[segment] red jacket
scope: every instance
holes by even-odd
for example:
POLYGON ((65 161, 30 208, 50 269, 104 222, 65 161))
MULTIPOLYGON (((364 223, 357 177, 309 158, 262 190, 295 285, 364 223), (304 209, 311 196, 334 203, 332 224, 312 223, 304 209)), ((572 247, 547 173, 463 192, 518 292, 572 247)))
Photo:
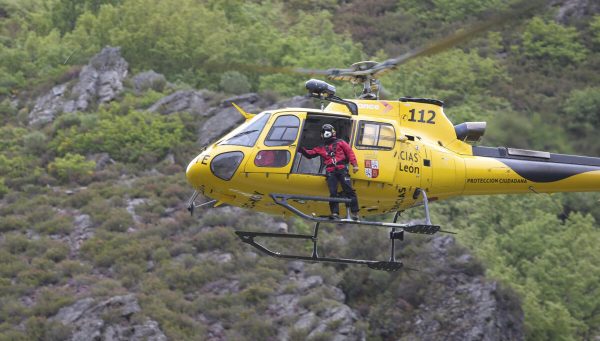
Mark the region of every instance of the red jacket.
POLYGON ((326 167, 326 172, 331 172, 336 169, 341 169, 345 168, 345 164, 348 163, 352 164, 353 166, 357 166, 357 161, 354 153, 348 143, 340 139, 332 139, 331 141, 322 146, 318 146, 311 149, 302 148, 301 153, 309 159, 314 157, 321 156, 326 167), (333 150, 335 144, 335 166, 334 161, 330 154, 333 150))

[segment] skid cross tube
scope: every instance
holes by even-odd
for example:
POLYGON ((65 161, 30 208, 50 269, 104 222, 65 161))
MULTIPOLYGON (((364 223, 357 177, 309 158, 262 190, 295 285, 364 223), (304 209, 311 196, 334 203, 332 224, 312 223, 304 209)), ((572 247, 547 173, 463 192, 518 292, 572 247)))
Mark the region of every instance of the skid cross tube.
POLYGON ((200 204, 196 204, 195 201, 200 193, 198 191, 194 191, 194 192, 188 201, 187 209, 193 217, 194 209, 214 204, 218 201, 216 200, 211 200, 207 202, 200 204))

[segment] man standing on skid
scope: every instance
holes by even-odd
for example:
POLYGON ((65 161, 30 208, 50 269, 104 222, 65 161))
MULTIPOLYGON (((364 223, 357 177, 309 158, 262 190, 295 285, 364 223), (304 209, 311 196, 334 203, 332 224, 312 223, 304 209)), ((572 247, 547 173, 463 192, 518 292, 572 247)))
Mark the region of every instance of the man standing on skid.
MULTIPOLYGON (((321 156, 326 167, 327 183, 331 197, 337 197, 337 193, 338 183, 340 183, 345 196, 351 199, 350 208, 353 220, 359 220, 359 208, 356 194, 352 186, 350 177, 347 166, 348 163, 352 164, 354 174, 359 170, 355 155, 348 143, 343 140, 336 138, 336 132, 334 128, 331 124, 326 124, 322 126, 321 137, 324 141, 324 145, 310 149, 302 148, 301 152, 305 157, 310 158, 321 156)), ((331 219, 339 219, 339 203, 335 202, 330 202, 331 219)))

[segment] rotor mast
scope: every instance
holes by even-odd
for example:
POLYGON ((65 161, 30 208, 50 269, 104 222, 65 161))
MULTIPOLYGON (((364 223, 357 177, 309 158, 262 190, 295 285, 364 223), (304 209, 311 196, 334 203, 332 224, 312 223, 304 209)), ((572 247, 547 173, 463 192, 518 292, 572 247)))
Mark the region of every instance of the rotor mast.
POLYGON ((362 84, 362 91, 358 98, 360 99, 377 100, 379 99, 380 81, 375 78, 374 67, 380 63, 373 61, 361 61, 351 65, 349 69, 343 70, 337 69, 329 70, 331 71, 327 78, 331 80, 339 80, 348 81, 355 85, 362 84))

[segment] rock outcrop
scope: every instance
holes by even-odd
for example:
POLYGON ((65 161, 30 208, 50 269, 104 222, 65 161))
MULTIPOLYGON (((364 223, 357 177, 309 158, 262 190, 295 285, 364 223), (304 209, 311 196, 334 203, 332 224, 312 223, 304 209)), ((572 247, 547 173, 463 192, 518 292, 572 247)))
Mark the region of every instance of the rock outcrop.
POLYGON ((208 91, 184 90, 180 90, 159 100, 150 107, 147 111, 160 113, 166 115, 178 112, 188 112, 194 115, 204 116, 208 116, 209 102, 213 98, 208 91))
POLYGON ((66 107, 67 98, 67 84, 62 84, 54 87, 47 93, 37 99, 34 108, 29 114, 29 124, 36 125, 42 125, 53 121, 56 115, 61 112, 67 112, 74 111, 73 103, 68 107, 66 107))
POLYGON ((73 229, 71 233, 66 237, 70 249, 70 253, 71 257, 76 257, 79 253, 82 244, 88 239, 94 236, 94 232, 92 228, 91 229, 92 224, 90 216, 86 214, 80 214, 74 216, 74 220, 73 229))
POLYGON ((304 96, 294 96, 294 97, 280 101, 264 109, 269 110, 288 107, 293 108, 318 108, 318 101, 310 97, 304 96))
POLYGON ((208 118, 200 128, 198 132, 198 143, 202 146, 206 145, 212 142, 217 138, 223 135, 244 121, 244 119, 233 106, 232 103, 239 105, 247 112, 256 114, 263 110, 271 110, 279 108, 292 107, 314 108, 315 106, 313 99, 302 96, 298 96, 274 104, 268 103, 265 99, 254 93, 251 93, 229 98, 222 101, 219 106, 210 109, 207 113, 208 118))
POLYGON ((60 322, 71 328, 72 332, 69 340, 123 340, 166 341, 167 339, 156 321, 147 318, 141 322, 131 317, 135 314, 139 313, 141 309, 134 295, 129 294, 122 296, 116 296, 100 302, 90 297, 82 299, 69 306, 61 308, 57 314, 50 319, 60 322))
POLYGON ((89 64, 84 67, 80 74, 79 81, 74 87, 72 95, 76 98, 76 110, 85 111, 93 102, 100 104, 108 102, 116 98, 123 90, 123 81, 127 75, 128 71, 128 63, 121 57, 120 48, 116 47, 105 47, 102 51, 91 59, 89 64))
POLYGON ((29 124, 40 125, 51 122, 58 113, 65 112, 85 111, 91 107, 114 100, 123 90, 123 82, 128 72, 128 63, 122 58, 118 47, 105 47, 102 51, 91 59, 88 65, 84 66, 79 75, 78 81, 71 88, 69 83, 55 86, 46 94, 37 99, 33 109, 29 114, 29 124))
POLYGON ((346 297, 342 290, 334 286, 326 284, 321 276, 315 275, 307 275, 304 271, 304 264, 300 262, 291 262, 289 266, 290 271, 287 280, 281 283, 276 294, 271 299, 267 310, 273 320, 278 326, 277 340, 289 340, 291 335, 300 335, 306 339, 325 338, 336 341, 353 340, 365 340, 365 332, 356 327, 359 316, 357 312, 344 303, 346 297))
POLYGON ((594 13, 598 13, 600 9, 600 5, 597 1, 583 0, 574 0, 558 1, 552 1, 551 5, 559 7, 555 15, 555 20, 562 24, 567 24, 570 20, 575 19, 579 19, 585 16, 589 16, 594 13))
MULTIPOLYGON (((365 340, 365 331, 357 326, 360 314, 344 303, 346 297, 342 290, 334 286, 327 284, 321 276, 307 274, 304 269, 306 264, 295 261, 288 264, 288 273, 287 278, 278 284, 274 294, 268 300, 268 304, 264 318, 272 321, 277 333, 276 340, 311 339, 324 339, 337 341, 354 340, 365 340)), ((240 281, 232 278, 224 278, 205 284, 199 292, 223 297, 239 293, 240 289, 240 281)), ((228 340, 228 336, 221 321, 201 314, 199 319, 206 327, 208 341, 223 341, 228 340)))
POLYGON ((437 339, 460 340, 520 340, 524 339, 523 320, 523 312, 518 298, 510 291, 502 287, 496 282, 485 279, 482 268, 478 268, 478 264, 469 253, 458 254, 455 239, 449 236, 434 237, 429 244, 431 249, 429 256, 431 261, 436 264, 434 273, 430 273, 431 281, 426 289, 430 293, 418 307, 408 307, 402 302, 397 302, 397 309, 406 313, 398 322, 399 329, 403 331, 403 340, 433 340, 437 339))
POLYGON ((221 102, 217 107, 213 108, 207 112, 207 116, 209 117, 199 129, 198 134, 199 138, 198 143, 203 146, 212 142, 217 138, 223 135, 244 121, 244 117, 238 113, 231 103, 235 103, 241 107, 247 112, 252 113, 258 113, 261 109, 260 97, 256 93, 251 93, 229 98, 221 102))
POLYGON ((165 76, 154 71, 150 69, 150 71, 141 72, 132 77, 131 82, 132 80, 134 90, 138 93, 141 93, 145 91, 150 89, 161 92, 167 84, 167 81, 165 76))

